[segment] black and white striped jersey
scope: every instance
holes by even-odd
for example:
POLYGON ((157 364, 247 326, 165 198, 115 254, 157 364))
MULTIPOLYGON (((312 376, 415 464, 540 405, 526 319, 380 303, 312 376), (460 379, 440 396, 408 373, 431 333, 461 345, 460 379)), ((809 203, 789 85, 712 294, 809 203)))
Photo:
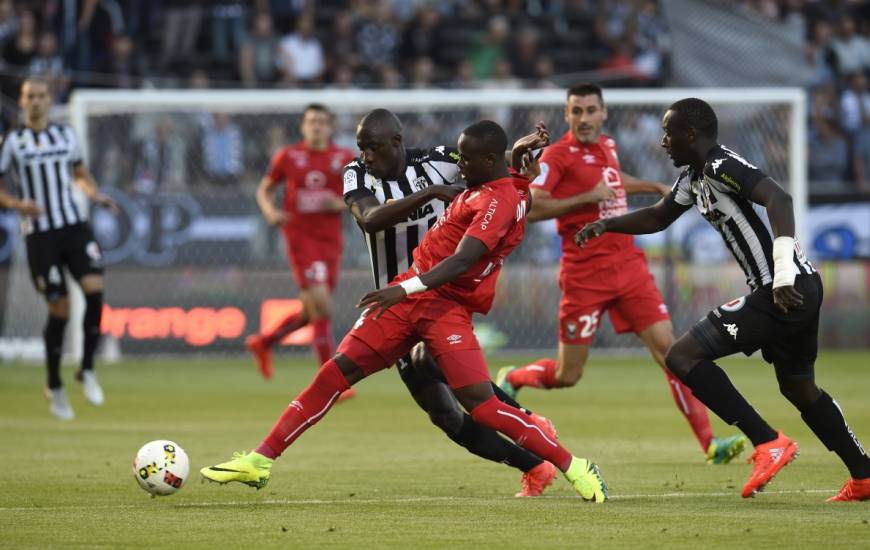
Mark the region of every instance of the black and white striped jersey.
POLYGON ((33 200, 43 212, 37 219, 25 215, 23 223, 25 234, 45 232, 85 222, 86 216, 75 203, 71 191, 74 178, 73 167, 83 162, 79 142, 72 128, 66 125, 51 124, 40 132, 27 127, 7 132, 0 149, 0 178, 13 172, 19 198, 33 200))
MULTIPOLYGON (((703 217, 719 232, 728 248, 746 274, 748 284, 754 290, 773 281, 773 236, 765 208, 752 202, 750 197, 755 185, 768 175, 736 153, 721 145, 717 145, 709 152, 702 174, 696 174, 692 168, 685 169, 676 181, 668 198, 687 210, 694 204, 703 217)), ((796 243, 794 258, 799 273, 810 274, 816 271, 796 243)))
MULTIPOLYGON (((394 181, 384 181, 366 173, 361 161, 355 160, 346 165, 343 172, 344 198, 348 205, 363 197, 374 196, 381 204, 402 198, 431 185, 442 184, 450 185, 462 183, 457 167, 458 155, 454 147, 439 146, 428 150, 418 149, 406 149, 406 167, 402 177, 394 181)), ((375 288, 386 287, 395 276, 407 270, 413 263, 413 252, 425 234, 443 213, 446 206, 444 201, 432 200, 410 214, 407 219, 386 230, 370 233, 363 232, 369 251, 375 288)))

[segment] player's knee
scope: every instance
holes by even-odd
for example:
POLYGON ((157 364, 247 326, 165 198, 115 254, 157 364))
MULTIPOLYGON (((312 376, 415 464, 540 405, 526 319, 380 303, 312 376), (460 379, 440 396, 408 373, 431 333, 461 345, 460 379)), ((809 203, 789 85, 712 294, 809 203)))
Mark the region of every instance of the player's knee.
POLYGON ((67 319, 69 316, 69 309, 70 309, 68 297, 64 296, 55 300, 49 301, 47 304, 48 313, 53 317, 60 319, 67 319))
POLYGON ((458 434, 462 426, 464 415, 458 408, 442 409, 428 411, 428 415, 431 422, 440 429, 450 436, 458 434))
POLYGON ((675 376, 682 379, 688 374, 694 362, 690 356, 681 347, 678 342, 669 349, 665 355, 664 360, 666 368, 675 376))
POLYGON ((798 409, 802 410, 816 402, 821 395, 821 391, 813 380, 788 378, 780 378, 778 381, 781 394, 798 409))

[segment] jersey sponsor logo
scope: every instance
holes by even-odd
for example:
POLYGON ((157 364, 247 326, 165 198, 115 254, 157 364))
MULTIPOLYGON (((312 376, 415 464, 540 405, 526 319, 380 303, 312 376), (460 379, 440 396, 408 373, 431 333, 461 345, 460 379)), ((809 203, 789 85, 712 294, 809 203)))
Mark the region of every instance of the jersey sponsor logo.
POLYGON ((435 213, 433 206, 431 204, 427 204, 415 210, 410 213, 408 217, 408 221, 416 221, 424 218, 429 215, 434 215, 435 213))
POLYGON ((726 330, 736 341, 738 332, 739 326, 738 328, 736 324, 727 324, 727 323, 723 325, 726 329, 726 330))
POLYGON ((487 230, 488 226, 491 222, 496 210, 498 203, 497 199, 493 198, 490 203, 484 216, 480 226, 481 230, 487 230))
POLYGON ((730 187, 739 192, 741 188, 740 184, 732 177, 726 173, 723 172, 719 177, 730 187))
POLYGON ((745 297, 741 297, 723 304, 720 308, 725 311, 730 312, 735 312, 743 308, 744 304, 745 306, 746 299, 745 297))
POLYGON ((582 158, 586 164, 594 164, 596 160, 596 158, 593 154, 587 153, 582 156, 582 158))
POLYGON ((428 187, 428 182, 424 176, 419 176, 412 182, 412 186, 414 189, 414 191, 419 191, 427 187, 428 187))
POLYGON ((462 343, 462 335, 456 334, 452 334, 446 338, 447 342, 451 345, 456 345, 462 343))
POLYGON ((461 157, 458 152, 452 151, 447 155, 453 160, 453 161, 458 163, 461 159, 461 157))
POLYGON ((327 182, 327 178, 325 174, 318 170, 312 170, 305 174, 304 182, 305 186, 310 189, 319 189, 325 187, 327 182))

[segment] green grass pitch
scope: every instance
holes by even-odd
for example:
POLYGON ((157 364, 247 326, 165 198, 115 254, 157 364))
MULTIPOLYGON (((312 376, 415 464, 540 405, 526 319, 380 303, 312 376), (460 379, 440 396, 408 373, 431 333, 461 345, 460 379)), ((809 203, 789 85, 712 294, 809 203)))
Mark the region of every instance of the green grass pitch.
MULTIPOLYGON (((772 370, 759 359, 730 359, 723 362, 735 383, 773 425, 788 432, 801 446, 800 458, 780 473, 767 492, 746 501, 738 493, 750 470, 743 460, 726 466, 707 466, 688 427, 674 407, 662 373, 645 357, 618 359, 592 357, 580 386, 558 391, 523 390, 521 403, 555 420, 562 441, 573 453, 597 460, 610 487, 611 500, 603 505, 588 504, 576 497, 560 475, 542 499, 514 499, 520 475, 509 467, 480 460, 446 439, 414 405, 395 372, 384 372, 358 385, 359 396, 340 405, 285 453, 274 469, 270 484, 259 492, 241 485, 200 484, 197 470, 257 444, 292 397, 308 382, 315 368, 310 360, 278 359, 276 379, 264 382, 250 362, 242 359, 126 361, 100 370, 108 401, 100 410, 87 406, 68 368, 63 371, 78 419, 62 424, 51 418, 41 394, 44 369, 27 366, 0 366, 0 431, 3 441, 0 481, 0 547, 21 548, 69 547, 294 548, 470 548, 689 547, 870 547, 870 503, 825 504, 848 476, 836 456, 827 452, 777 391, 772 370), (175 439, 191 456, 191 478, 177 495, 153 500, 137 486, 130 469, 134 453, 144 442, 159 438, 175 439)), ((826 353, 817 364, 818 383, 838 399, 858 436, 870 443, 870 353, 826 353)), ((714 418, 717 434, 735 433, 714 418)), ((492 360, 493 371, 509 361, 492 360)))

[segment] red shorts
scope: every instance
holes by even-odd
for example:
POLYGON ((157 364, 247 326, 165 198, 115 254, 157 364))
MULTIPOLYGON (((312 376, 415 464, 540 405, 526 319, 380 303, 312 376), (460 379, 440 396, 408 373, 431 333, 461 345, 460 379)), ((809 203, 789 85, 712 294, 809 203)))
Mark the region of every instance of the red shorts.
POLYGON ((306 289, 313 285, 324 284, 328 285, 330 291, 334 291, 337 283, 338 272, 340 268, 342 248, 340 239, 337 243, 325 243, 303 238, 285 233, 285 241, 287 256, 296 281, 301 289, 306 289))
POLYGON ((560 286, 562 293, 559 316, 560 330, 560 341, 567 344, 591 345, 604 312, 609 311, 612 324, 617 333, 635 332, 640 333, 657 322, 670 319, 667 308, 656 286, 643 252, 638 249, 637 254, 629 254, 618 261, 603 265, 580 265, 563 263, 560 272, 560 286))
POLYGON ((419 342, 423 341, 444 374, 451 389, 491 380, 489 371, 473 329, 471 315, 463 306, 430 291, 411 296, 404 301, 393 306, 377 320, 367 309, 360 317, 338 347, 338 352, 348 357, 368 375, 393 365, 419 342))

